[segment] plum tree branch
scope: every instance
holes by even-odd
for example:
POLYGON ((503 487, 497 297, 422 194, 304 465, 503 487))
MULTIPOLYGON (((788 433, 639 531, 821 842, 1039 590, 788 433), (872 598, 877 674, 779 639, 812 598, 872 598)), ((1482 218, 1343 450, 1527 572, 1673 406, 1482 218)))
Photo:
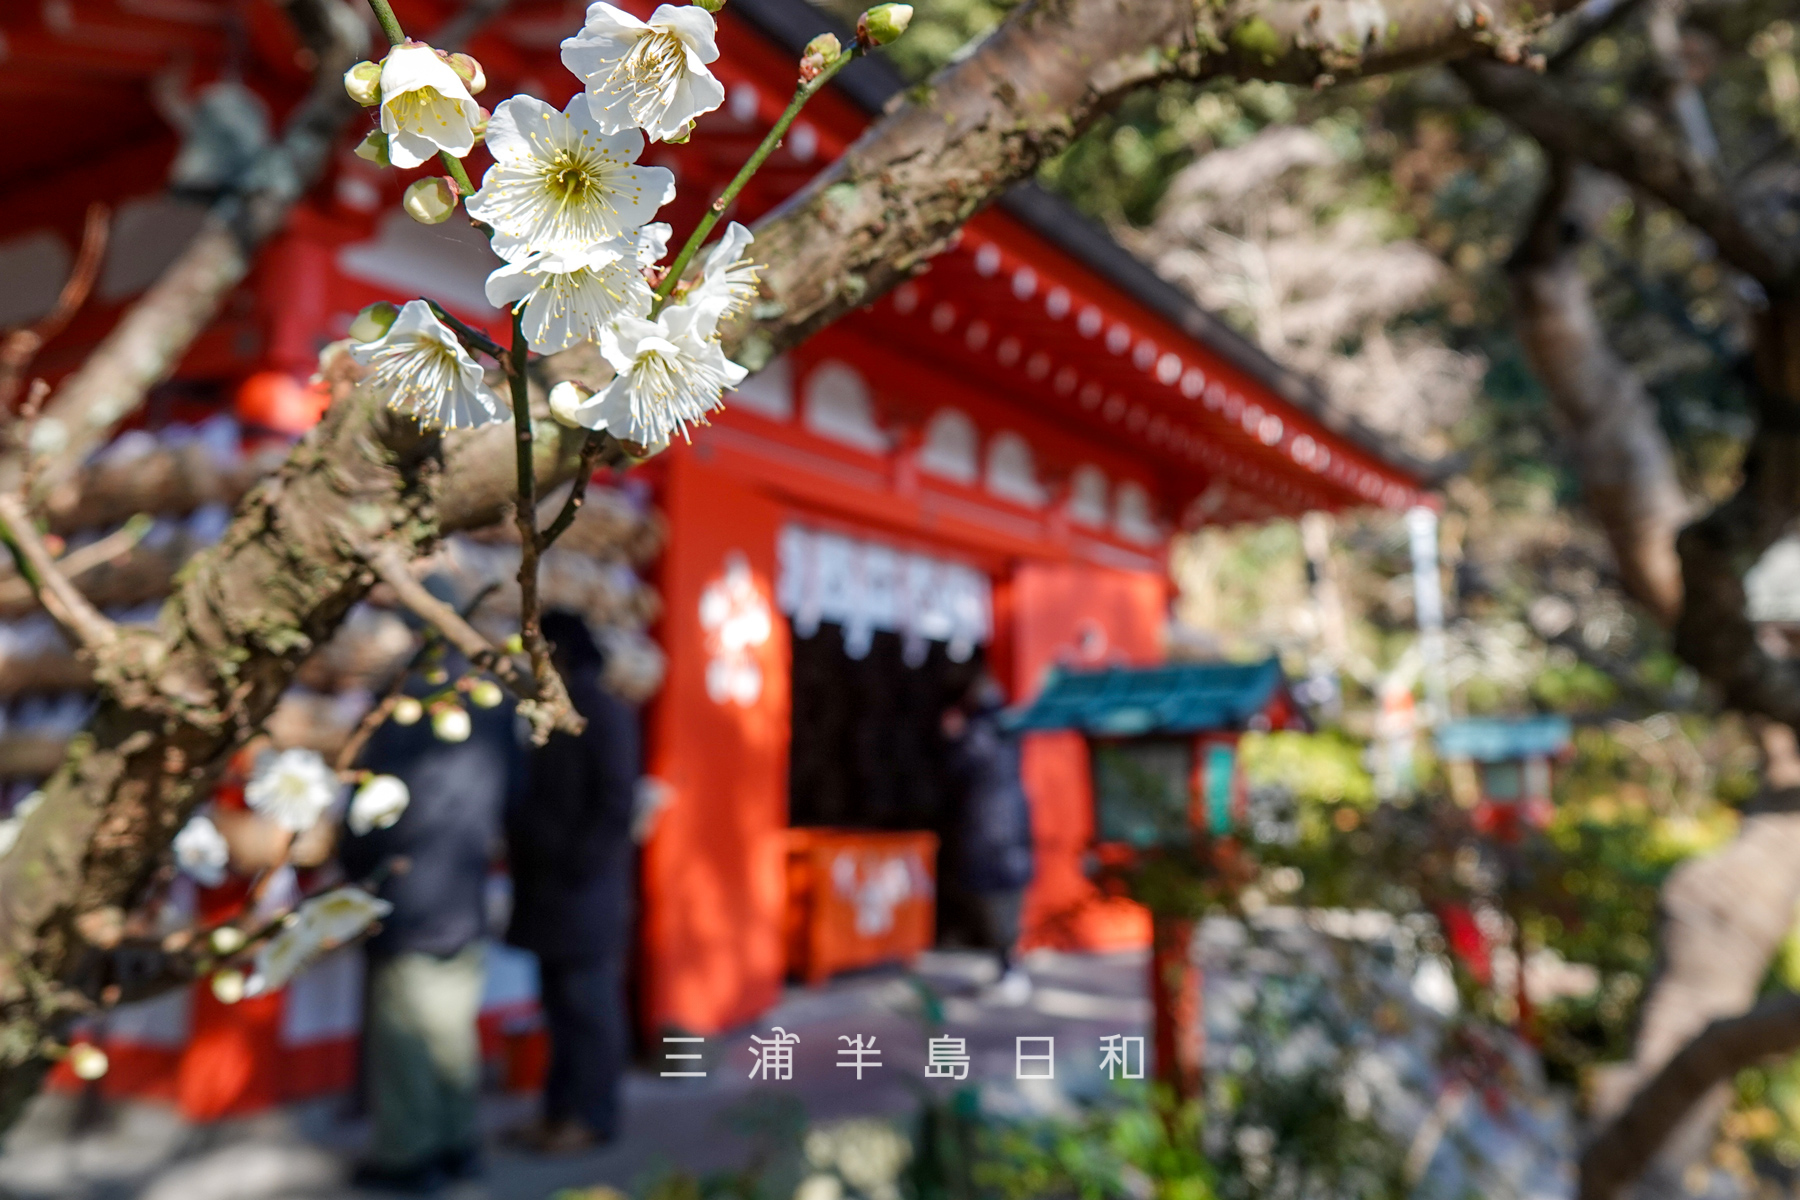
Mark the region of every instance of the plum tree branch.
POLYGON ((1637 375, 1608 345, 1577 255, 1587 230, 1575 193, 1580 181, 1575 165, 1553 151, 1545 193, 1508 266, 1516 332, 1537 377, 1544 385, 1557 418, 1571 433, 1570 458, 1577 464, 1586 503, 1608 537, 1625 589, 1667 628, 1677 621, 1682 605, 1681 567, 1674 539, 1690 515, 1668 443, 1659 425, 1655 405, 1637 375))
MULTIPOLYGON (((233 190, 214 204, 199 232, 140 300, 120 320, 85 363, 61 384, 44 408, 30 468, 38 495, 67 486, 82 462, 141 401, 150 388, 168 376, 196 336, 209 324, 230 292, 246 277, 259 246, 282 228, 292 207, 317 179, 341 133, 358 110, 342 88, 341 75, 366 48, 366 33, 341 0, 290 0, 289 16, 318 63, 308 97, 294 110, 279 141, 264 150, 250 176, 260 182, 253 191, 233 190)), ((19 463, 6 464, 15 476, 7 486, 18 486, 19 463)))
POLYGON ((397 546, 382 544, 364 552, 370 565, 380 579, 390 587, 403 605, 440 634, 477 669, 487 671, 514 688, 530 691, 529 680, 509 657, 466 621, 455 607, 437 598, 413 575, 409 559, 397 546))
POLYGON ((95 203, 89 206, 85 220, 82 239, 76 260, 50 312, 31 326, 9 332, 0 341, 0 408, 10 406, 30 365, 44 345, 62 331, 85 303, 99 275, 110 233, 110 211, 105 204, 95 203))
POLYGON ((1367 7, 1300 0, 1237 0, 1201 6, 1187 0, 1034 0, 1019 6, 972 54, 945 68, 867 130, 839 159, 757 224, 752 254, 761 264, 765 302, 721 331, 729 354, 752 370, 854 308, 868 304, 924 268, 970 217, 1054 155, 1128 92, 1178 79, 1254 78, 1311 84, 1390 71, 1471 53, 1518 57, 1527 34, 1573 1, 1504 0, 1475 9, 1452 0, 1390 0, 1367 7))
POLYGON ((1713 1021, 1676 1053, 1634 1096, 1623 1112, 1601 1132, 1582 1157, 1578 1200, 1613 1200, 1640 1174, 1651 1153, 1670 1136, 1699 1099, 1742 1070, 1774 1056, 1800 1050, 1800 994, 1783 993, 1768 998, 1742 1014, 1713 1021))
POLYGON ((1675 209, 1715 243, 1724 258, 1773 293, 1788 289, 1800 261, 1795 244, 1771 237, 1746 220, 1724 180, 1699 156, 1683 152, 1684 140, 1643 107, 1628 107, 1616 113, 1601 112, 1563 80, 1514 66, 1470 56, 1453 67, 1478 102, 1511 121, 1550 152, 1590 164, 1625 181, 1675 209))
POLYGON ((98 658, 118 641, 118 628, 94 607, 69 579, 39 535, 30 515, 17 494, 0 494, 0 537, 15 560, 20 575, 30 585, 48 613, 90 655, 98 658))

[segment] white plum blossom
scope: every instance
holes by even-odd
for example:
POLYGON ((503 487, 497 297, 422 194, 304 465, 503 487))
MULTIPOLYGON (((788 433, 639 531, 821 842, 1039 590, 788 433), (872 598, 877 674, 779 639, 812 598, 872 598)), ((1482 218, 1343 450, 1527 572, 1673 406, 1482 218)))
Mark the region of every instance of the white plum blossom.
POLYGON ((216 887, 225 881, 229 859, 229 849, 224 837, 210 818, 204 815, 197 815, 192 817, 174 839, 173 848, 177 864, 182 871, 204 887, 216 887))
POLYGON ((486 382, 482 370, 449 327, 439 320, 424 300, 408 301, 385 335, 374 341, 351 346, 350 355, 358 364, 371 369, 370 385, 386 392, 389 407, 413 417, 423 427, 430 429, 474 428, 502 419, 506 409, 486 382))
POLYGON ((387 135, 388 157, 395 167, 409 168, 421 165, 442 150, 461 158, 472 150, 481 113, 464 80, 433 48, 422 43, 408 42, 393 48, 380 66, 380 130, 387 135))
POLYGON ((471 216, 494 227, 494 251, 509 262, 535 255, 580 253, 610 239, 634 232, 675 195, 674 176, 667 168, 635 165, 645 141, 635 128, 606 133, 594 117, 585 94, 577 94, 562 112, 531 96, 517 95, 497 106, 487 129, 486 144, 495 161, 466 207, 471 216))
POLYGON ((540 353, 551 354, 597 337, 604 326, 621 315, 642 316, 649 312, 654 296, 639 267, 637 245, 619 237, 578 252, 543 255, 504 265, 487 278, 486 298, 497 307, 522 306, 523 325, 531 348, 540 353))
POLYGON ((745 254, 754 237, 745 226, 735 221, 730 223, 725 234, 710 250, 704 263, 702 280, 686 295, 685 303, 700 309, 709 335, 720 320, 747 309, 758 295, 760 267, 752 262, 745 254))
POLYGON ((259 949, 255 957, 255 970, 246 993, 259 994, 282 987, 319 955, 359 936, 370 924, 390 913, 393 905, 355 886, 341 887, 302 902, 275 935, 259 949))
POLYGON ((397 822, 410 803, 410 790, 404 781, 393 775, 375 775, 362 784, 352 799, 347 816, 347 824, 353 834, 363 836, 374 830, 389 828, 397 822))
POLYGON ((680 140, 694 119, 721 106, 725 87, 706 68, 719 57, 714 18, 696 4, 660 5, 646 22, 602 0, 589 6, 582 30, 562 43, 562 62, 584 82, 598 120, 608 132, 640 128, 655 141, 680 140))
POLYGON ((654 266, 667 256, 669 239, 672 235, 672 226, 666 222, 653 222, 644 225, 634 232, 635 244, 640 265, 647 268, 654 266))
POLYGON ((727 359, 712 333, 712 324, 703 310, 687 303, 667 306, 657 319, 623 317, 601 332, 600 351, 617 373, 612 383, 571 412, 577 423, 589 429, 606 429, 621 439, 651 448, 665 443, 720 406, 722 391, 742 381, 747 370, 727 359))
POLYGON ((258 759, 245 789, 245 801, 252 810, 290 832, 301 833, 310 829, 337 798, 340 788, 335 772, 315 750, 295 748, 276 753, 266 752, 258 759))

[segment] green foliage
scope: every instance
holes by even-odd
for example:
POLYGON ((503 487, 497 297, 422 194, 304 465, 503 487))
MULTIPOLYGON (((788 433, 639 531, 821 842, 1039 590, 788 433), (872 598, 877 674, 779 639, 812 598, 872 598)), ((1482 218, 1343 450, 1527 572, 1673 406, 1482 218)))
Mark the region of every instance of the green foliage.
POLYGON ((1345 804, 1367 809, 1376 801, 1373 781, 1363 762, 1363 746, 1341 729, 1329 729, 1313 734, 1285 732, 1246 734, 1239 743, 1239 754, 1248 784, 1253 787, 1280 787, 1300 803, 1310 806, 1345 804))
POLYGON ((1147 1195, 1174 1200, 1217 1200, 1215 1173, 1201 1149, 1201 1118, 1196 1105, 1177 1106, 1169 1095, 1138 1090, 1122 1092, 1074 1122, 1042 1121, 990 1128, 985 1135, 983 1156, 973 1175, 976 1182, 1000 1200, 1033 1200, 1068 1197, 1072 1200, 1136 1200, 1147 1195))

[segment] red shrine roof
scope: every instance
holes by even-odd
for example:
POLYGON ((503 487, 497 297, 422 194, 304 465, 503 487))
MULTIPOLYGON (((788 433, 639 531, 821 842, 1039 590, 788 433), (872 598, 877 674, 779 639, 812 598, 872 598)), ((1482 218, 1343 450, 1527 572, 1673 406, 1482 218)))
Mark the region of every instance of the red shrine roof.
MULTIPOLYGON (((1087 445, 1145 477, 1167 513, 1191 525, 1369 504, 1398 509, 1422 502, 1422 469, 1334 413, 1311 382, 1284 370, 1135 259, 1061 200, 1027 184, 972 220, 960 240, 921 276, 836 326, 836 344, 880 344, 1070 434, 1065 459, 1087 445)), ((0 276, 22 281, 0 300, 0 326, 29 319, 33 294, 53 293, 78 241, 83 202, 101 198, 120 206, 115 242, 95 300, 38 363, 50 375, 70 368, 175 250, 193 221, 157 197, 179 141, 151 98, 235 76, 259 94, 279 121, 308 85, 306 56, 273 0, 47 0, 0 23, 0 115, 9 131, 9 153, 0 164, 0 276)), ((182 365, 182 378, 234 382, 271 363, 295 372, 361 301, 343 279, 347 250, 381 244, 407 174, 376 170, 347 153, 363 130, 359 123, 286 239, 182 365)), ((689 228, 786 104, 797 47, 830 22, 802 0, 734 0, 720 16, 726 105, 703 120, 688 146, 651 146, 644 159, 674 168, 682 192, 662 214, 680 232, 689 228)), ((752 221, 839 154, 902 83, 884 60, 860 60, 811 105, 731 214, 752 221)), ((578 0, 515 0, 468 45, 489 74, 488 104, 521 90, 561 103, 575 88, 557 60, 558 43, 581 23, 578 0)), ((428 37, 462 9, 454 0, 393 0, 403 25, 428 37)), ((477 286, 437 298, 484 320, 477 286)), ((479 149, 468 166, 477 179, 487 163, 479 149)), ((1076 464, 1046 462, 1051 479, 1076 464)))

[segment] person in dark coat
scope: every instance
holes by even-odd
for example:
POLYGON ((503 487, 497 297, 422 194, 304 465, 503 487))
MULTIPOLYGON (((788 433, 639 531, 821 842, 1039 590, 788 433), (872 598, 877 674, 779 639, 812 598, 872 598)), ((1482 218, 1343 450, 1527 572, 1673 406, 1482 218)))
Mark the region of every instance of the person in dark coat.
POLYGON ((531 755, 528 788, 507 810, 506 825, 514 898, 507 942, 535 953, 539 961, 541 1002, 551 1046, 541 1122, 519 1133, 522 1142, 546 1152, 574 1151, 617 1137, 620 1083, 629 1055, 624 970, 630 947, 634 853, 631 824, 640 766, 640 732, 636 710, 601 686, 602 655, 581 616, 554 610, 543 617, 542 628, 577 711, 587 722, 580 736, 558 732, 531 755))
POLYGON ((977 678, 959 703, 945 713, 943 728, 948 744, 947 773, 957 814, 960 883, 975 896, 986 926, 986 939, 999 951, 1001 974, 994 996, 1006 1003, 1022 1003, 1029 997, 1032 984, 1016 958, 1025 889, 1034 875, 1034 850, 1029 803, 1023 789, 1018 741, 1000 723, 1005 698, 995 679, 985 674, 977 678))
MULTIPOLYGON (((374 773, 396 776, 408 787, 409 803, 393 825, 343 840, 340 861, 353 879, 379 878, 378 894, 394 907, 369 943, 364 1066, 374 1127, 372 1154, 356 1175, 358 1184, 411 1192, 431 1191, 446 1179, 472 1176, 481 1167, 476 1112, 481 1074, 476 1022, 483 988, 489 872, 498 848, 501 814, 509 796, 524 784, 524 756, 511 705, 485 709, 460 703, 467 720, 444 709, 406 725, 390 719, 372 734, 359 763, 374 773)), ((406 694, 417 699, 439 694, 444 686, 416 673, 405 685, 406 694)), ((465 661, 450 653, 434 669, 453 679, 468 669, 465 661)))

